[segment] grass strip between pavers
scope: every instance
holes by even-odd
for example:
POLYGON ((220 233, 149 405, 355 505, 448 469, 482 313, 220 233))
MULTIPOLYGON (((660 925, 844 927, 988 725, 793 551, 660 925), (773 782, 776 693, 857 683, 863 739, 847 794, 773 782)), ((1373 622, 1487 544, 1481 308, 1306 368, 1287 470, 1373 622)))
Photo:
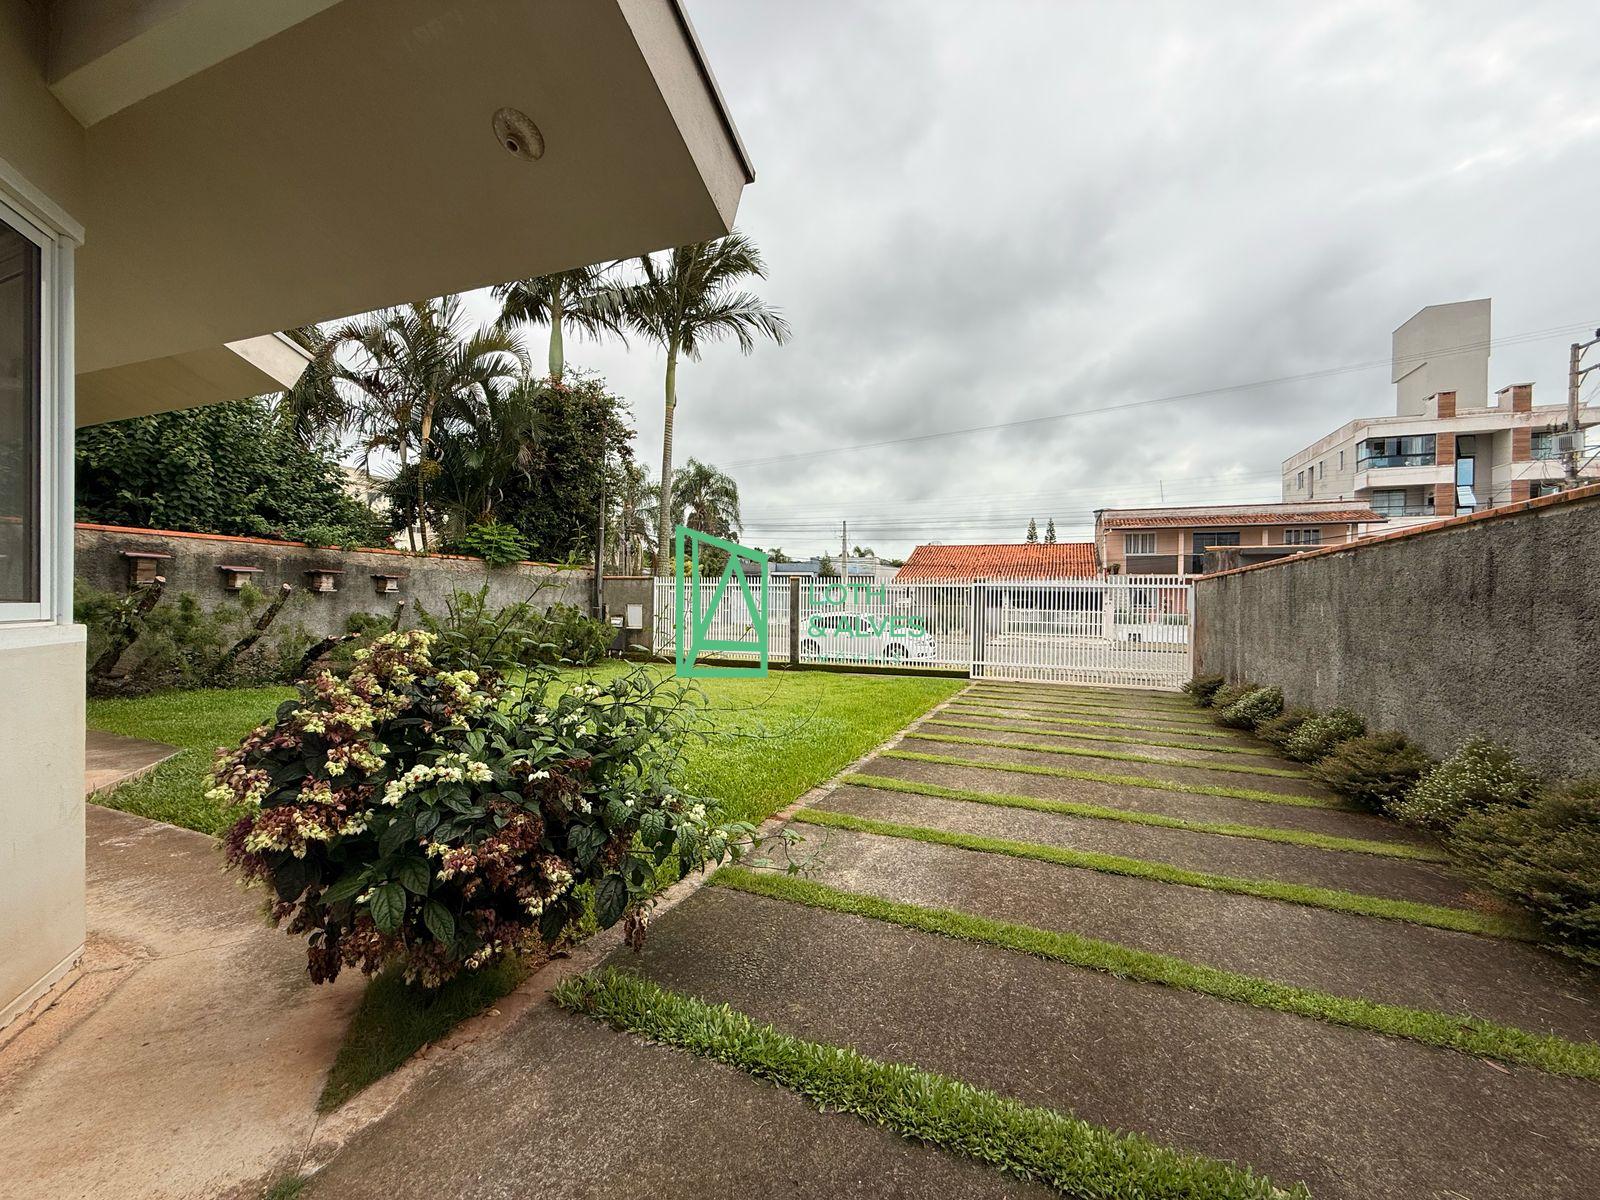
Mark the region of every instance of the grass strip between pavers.
POLYGON ((1319 908, 1352 915, 1405 922, 1449 931, 1531 941, 1534 933, 1525 925, 1470 910, 1351 892, 1337 889, 1201 872, 1154 861, 865 818, 829 810, 806 809, 791 818, 797 822, 1060 865, 1165 884, 1195 887, 1231 894, 1319 908))
POLYGON ((1204 770, 1309 781, 1311 777, 1303 770, 1276 768, 1244 764, 1184 762, 1128 752, 1077 747, 1056 746, 994 740, 967 736, 923 733, 916 729, 908 731, 907 736, 948 743, 1019 749, 1034 752, 1129 762, 1189 770, 1204 770))
POLYGON ((1274 751, 1236 745, 1162 740, 1155 737, 1135 737, 1078 730, 1046 729, 1011 723, 995 718, 985 718, 989 723, 967 720, 951 719, 939 714, 932 714, 924 723, 965 729, 1016 732, 1042 736, 1107 743, 1236 755, 1272 757, 1274 751))
POLYGON ((800 1039, 733 1009, 669 990, 637 976, 610 969, 561 981, 552 995, 560 1006, 637 1036, 728 1065, 801 1095, 822 1112, 847 1112, 906 1138, 980 1161, 1016 1178, 1043 1183, 1076 1200, 1137 1196, 1154 1200, 1205 1197, 1209 1200, 1306 1200, 1303 1184, 1285 1192, 1254 1171, 1207 1157, 1169 1149, 1143 1137, 1101 1128, 1060 1110, 1028 1105, 910 1065, 870 1058, 854 1050, 800 1039))
POLYGON ((1013 707, 1006 707, 962 701, 959 697, 947 704, 943 711, 957 711, 1045 722, 1053 724, 1142 731, 1177 737, 1198 737, 1231 740, 1232 736, 1229 732, 1212 728, 1185 729, 1128 722, 1056 716, 1034 716, 1013 707))
POLYGON ((884 757, 939 764, 1090 781, 1169 792, 1241 799, 1300 807, 1323 808, 1344 811, 1356 811, 1336 800, 1213 784, 1185 784, 1071 768, 973 759, 901 750, 886 750, 881 752, 884 757))
POLYGON ((1167 986, 1237 1003, 1302 1016, 1368 1032, 1397 1037, 1482 1058, 1530 1067, 1550 1074, 1600 1082, 1600 1044, 1536 1033, 1466 1015, 1410 1008, 1285 984, 1083 935, 993 920, 949 909, 922 907, 831 887, 793 876, 725 866, 710 879, 711 885, 883 922, 955 939, 984 944, 1107 973, 1133 981, 1167 986))
POLYGON ((1391 858, 1436 863, 1450 861, 1443 852, 1409 843, 1352 838, 1300 830, 1224 822, 1207 822, 1136 810, 1126 810, 1082 802, 1055 800, 1017 794, 950 788, 941 785, 866 774, 852 774, 841 777, 841 783, 888 791, 1075 817, 1112 820, 1133 824, 1221 836, 1241 837, 1324 850, 1360 853, 1391 858))

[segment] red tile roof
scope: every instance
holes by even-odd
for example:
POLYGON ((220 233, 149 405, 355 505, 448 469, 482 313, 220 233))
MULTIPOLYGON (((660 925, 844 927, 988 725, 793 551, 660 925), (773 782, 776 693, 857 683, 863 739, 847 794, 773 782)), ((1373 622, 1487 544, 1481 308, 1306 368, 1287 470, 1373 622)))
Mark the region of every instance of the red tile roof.
POLYGON ((1102 518, 1102 528, 1164 528, 1223 527, 1253 525, 1314 525, 1381 522, 1385 519, 1380 513, 1365 507, 1314 512, 1282 512, 1272 511, 1193 514, 1132 515, 1120 516, 1109 513, 1102 518))
POLYGON ((990 579, 1030 580, 1092 578, 1096 573, 1096 556, 1092 541, 1050 544, 919 545, 896 574, 895 582, 912 582, 990 579))

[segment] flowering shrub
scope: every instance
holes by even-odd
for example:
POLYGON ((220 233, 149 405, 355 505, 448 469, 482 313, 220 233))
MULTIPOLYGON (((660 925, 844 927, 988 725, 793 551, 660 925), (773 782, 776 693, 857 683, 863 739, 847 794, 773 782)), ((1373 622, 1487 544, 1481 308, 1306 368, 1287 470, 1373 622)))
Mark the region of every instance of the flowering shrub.
POLYGON ((1255 733, 1262 739, 1281 750, 1285 748, 1289 739, 1308 721, 1317 715, 1313 710, 1302 708, 1290 708, 1256 726, 1255 733))
POLYGON ((1261 685, 1248 681, 1223 685, 1211 693, 1209 706, 1220 712, 1257 689, 1261 685))
POLYGON ((246 809, 224 840, 228 866, 273 889, 271 916, 309 939, 309 974, 321 983, 350 965, 370 974, 395 960, 407 979, 431 987, 510 952, 555 944, 590 910, 603 928, 627 917, 636 928, 669 858, 684 872, 736 855, 752 827, 712 825, 703 804, 677 793, 667 781, 664 745, 675 733, 679 706, 651 680, 639 675, 554 693, 549 674, 513 688, 492 671, 445 670, 430 659, 434 635, 417 630, 385 635, 356 656, 355 667, 343 681, 323 672, 234 752, 218 754, 209 798, 236 802, 246 809))
POLYGON ((1600 779, 1580 780, 1518 802, 1497 804, 1467 812, 1449 835, 1447 844, 1471 872, 1502 895, 1527 907, 1540 923, 1553 948, 1600 967, 1600 779))
POLYGON ((1407 795, 1389 806, 1391 814, 1408 823, 1439 830, 1448 830, 1470 812, 1502 804, 1527 804, 1537 791, 1537 781, 1519 765, 1509 750, 1485 738, 1473 738, 1462 745, 1454 754, 1427 773, 1407 795))
POLYGON ((1284 743, 1284 748, 1289 757, 1304 762, 1315 762, 1328 754, 1342 742, 1366 734, 1366 723, 1359 715, 1347 709, 1335 708, 1327 713, 1306 719, 1284 743))
POLYGON ((1221 725, 1253 731, 1260 724, 1277 716, 1283 710, 1283 695, 1278 687, 1261 687, 1253 690, 1218 712, 1217 719, 1221 725))

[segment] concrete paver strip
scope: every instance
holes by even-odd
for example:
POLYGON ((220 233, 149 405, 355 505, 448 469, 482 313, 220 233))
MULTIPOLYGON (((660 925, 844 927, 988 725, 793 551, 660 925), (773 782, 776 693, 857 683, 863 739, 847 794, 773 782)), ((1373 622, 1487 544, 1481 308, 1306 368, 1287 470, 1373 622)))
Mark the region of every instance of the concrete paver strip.
POLYGON ((90 794, 109 789, 146 773, 179 752, 179 747, 156 741, 127 737, 89 728, 85 741, 85 793, 90 794))
POLYGON ((1237 972, 1350 997, 1467 1015, 1580 1040, 1600 1040, 1600 987, 1592 974, 1523 943, 1286 903, 852 831, 799 827, 824 847, 806 876, 818 883, 926 907, 948 908, 998 920, 1085 935, 1237 972))
POLYGON ((1017 735, 1046 744, 1140 754, 1176 763, 1263 766, 1284 770, 1298 768, 1299 764, 1262 754, 1240 754, 1234 747, 1220 747, 1182 738, 1166 739, 1154 734, 1095 732, 1086 728, 1053 727, 1041 722, 1029 722, 949 712, 934 719, 924 719, 918 729, 976 737, 1002 732, 1017 735))
POLYGON ((1045 1196, 1047 1191, 1009 1180, 979 1164, 915 1145, 848 1115, 818 1113, 796 1096, 726 1067, 616 1033, 542 1003, 499 1038, 443 1066, 408 1105, 358 1137, 316 1178, 307 1193, 308 1200, 438 1200, 449 1197, 585 1200, 618 1197, 842 1197, 976 1198, 1045 1196))
POLYGON ((1242 788, 1285 795, 1321 798, 1333 803, 1344 803, 1320 783, 1309 779, 1255 774, 1238 769, 1242 764, 1228 763, 1223 770, 1214 770, 1205 765, 1136 762, 1102 755, 1125 752, 1122 747, 1089 753, 1079 747, 1056 747, 1026 734, 994 732, 960 731, 950 733, 930 727, 922 727, 902 742, 901 750, 1106 773, 1181 785, 1242 788), (962 737, 962 741, 949 741, 946 737, 962 737))
POLYGON ((1026 1101, 1070 1109, 1088 1121, 1149 1134, 1164 1143, 1248 1163, 1284 1182, 1303 1177, 1319 1200, 1461 1195, 1533 1200, 1587 1200, 1600 1160, 1600 1112, 1593 1085, 1170 989, 1138 984, 997 949, 713 888, 697 894, 657 929, 641 958, 619 954, 616 965, 636 967, 662 984, 743 1010, 801 1036, 936 1070, 1026 1101))
POLYGON ((860 816, 988 836, 1017 839, 1167 863, 1191 869, 1344 889, 1426 903, 1472 907, 1480 898, 1440 865, 1171 829, 1155 828, 1116 821, 998 808, 954 800, 845 785, 818 803, 816 807, 860 816))
POLYGON ((1335 809, 1305 808, 1223 797, 1129 788, 1094 781, 925 762, 879 755, 861 769, 868 774, 951 787, 1093 803, 1109 807, 1168 814, 1198 820, 1223 821, 1296 829, 1362 839, 1428 845, 1427 840, 1373 815, 1335 809))

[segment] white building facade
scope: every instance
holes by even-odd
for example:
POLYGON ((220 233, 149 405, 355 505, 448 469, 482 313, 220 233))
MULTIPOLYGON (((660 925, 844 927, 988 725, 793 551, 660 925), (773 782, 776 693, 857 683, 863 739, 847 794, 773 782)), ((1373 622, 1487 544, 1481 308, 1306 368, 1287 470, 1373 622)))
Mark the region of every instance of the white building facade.
MULTIPOLYGON (((1394 331, 1393 380, 1396 386, 1396 415, 1353 420, 1283 461, 1282 494, 1284 501, 1353 501, 1386 517, 1385 528, 1402 527, 1514 503, 1558 490, 1565 477, 1565 457, 1557 449, 1557 435, 1567 427, 1567 405, 1534 405, 1532 384, 1516 384, 1489 392, 1490 300, 1485 299, 1427 307, 1394 331)), ((1590 461, 1580 471, 1584 482, 1600 481, 1600 463, 1590 461)), ((1600 408, 1580 408, 1581 425, 1600 424, 1600 408)))

